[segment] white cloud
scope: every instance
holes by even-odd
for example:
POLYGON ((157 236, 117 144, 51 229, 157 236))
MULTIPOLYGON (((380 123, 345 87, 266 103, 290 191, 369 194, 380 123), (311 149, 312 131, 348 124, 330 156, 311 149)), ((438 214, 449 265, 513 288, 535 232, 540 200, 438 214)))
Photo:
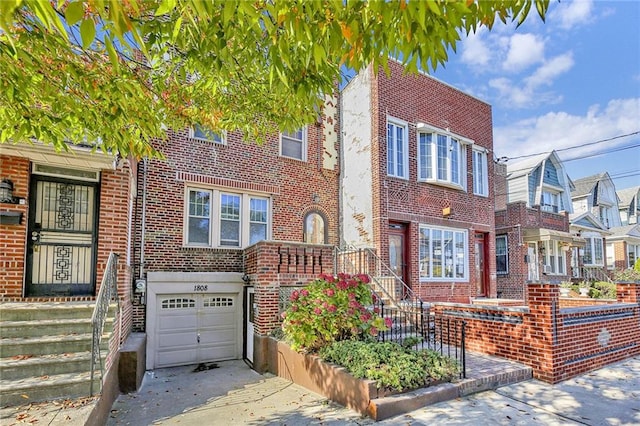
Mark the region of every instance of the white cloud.
POLYGON ((510 125, 494 128, 494 148, 497 157, 506 156, 511 158, 515 157, 571 147, 580 147, 563 153, 562 157, 567 159, 574 158, 599 152, 606 148, 613 148, 629 142, 629 138, 621 138, 598 144, 581 147, 581 145, 639 131, 638 120, 640 113, 640 98, 612 99, 603 110, 597 105, 592 105, 583 116, 570 114, 566 112, 550 112, 541 116, 518 121, 510 125))
POLYGON ((497 78, 488 81, 488 85, 497 92, 495 96, 499 104, 513 108, 530 108, 538 106, 542 104, 555 104, 562 101, 562 96, 553 91, 540 90, 544 87, 552 86, 557 78, 571 69, 574 65, 573 54, 569 52, 546 61, 529 76, 519 80, 510 79, 505 77, 497 78))
POLYGON ((534 64, 541 62, 544 58, 544 41, 539 37, 533 34, 530 33, 526 34, 514 34, 510 39, 509 48, 506 59, 503 63, 503 69, 507 71, 514 72, 520 71, 534 64))
POLYGON ((552 22, 557 21, 560 27, 566 30, 585 24, 589 23, 593 20, 594 16, 593 0, 573 0, 575 1, 558 2, 557 8, 551 10, 548 20, 552 22))
POLYGON ((472 67, 480 66, 484 66, 488 64, 491 58, 491 51, 487 46, 483 34, 487 31, 481 28, 477 33, 470 33, 462 45, 463 47, 461 58, 462 62, 472 67))
POLYGON ((570 70, 574 64, 573 56, 571 52, 567 52, 565 54, 557 56, 546 62, 533 73, 532 75, 525 79, 526 85, 535 89, 536 88, 545 85, 551 85, 554 79, 570 70))

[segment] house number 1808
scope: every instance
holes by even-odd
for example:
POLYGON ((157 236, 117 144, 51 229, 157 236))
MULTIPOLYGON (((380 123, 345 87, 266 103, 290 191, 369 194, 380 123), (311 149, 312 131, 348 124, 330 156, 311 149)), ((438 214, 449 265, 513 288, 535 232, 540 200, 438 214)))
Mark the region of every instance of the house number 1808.
POLYGON ((194 285, 194 291, 197 292, 202 292, 207 291, 208 287, 208 285, 194 285))

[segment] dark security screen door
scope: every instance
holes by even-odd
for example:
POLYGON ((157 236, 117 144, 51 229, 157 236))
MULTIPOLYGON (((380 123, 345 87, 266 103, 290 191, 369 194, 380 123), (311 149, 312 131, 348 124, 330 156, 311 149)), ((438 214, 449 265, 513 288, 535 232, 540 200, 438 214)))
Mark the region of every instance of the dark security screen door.
POLYGON ((30 214, 28 236, 28 254, 26 291, 28 296, 92 295, 95 287, 96 219, 96 203, 97 183, 80 182, 42 176, 33 175, 30 202, 30 214))

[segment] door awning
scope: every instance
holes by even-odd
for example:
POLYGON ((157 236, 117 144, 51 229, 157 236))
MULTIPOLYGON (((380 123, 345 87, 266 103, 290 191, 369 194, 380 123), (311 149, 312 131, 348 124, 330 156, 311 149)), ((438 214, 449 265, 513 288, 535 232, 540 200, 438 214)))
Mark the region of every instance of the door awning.
POLYGON ((586 243, 585 239, 580 237, 575 236, 568 232, 546 229, 523 229, 523 239, 525 242, 546 241, 557 241, 563 243, 567 243, 572 246, 583 247, 586 243))

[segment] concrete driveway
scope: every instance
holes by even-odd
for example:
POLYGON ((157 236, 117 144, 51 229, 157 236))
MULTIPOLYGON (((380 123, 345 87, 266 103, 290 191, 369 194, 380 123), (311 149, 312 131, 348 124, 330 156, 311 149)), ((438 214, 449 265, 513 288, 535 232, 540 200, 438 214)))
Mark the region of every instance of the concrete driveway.
MULTIPOLYGON (((140 392, 120 396, 113 407, 108 425, 287 425, 371 425, 375 422, 281 378, 257 374, 240 361, 221 362, 216 369, 194 372, 194 366, 163 369, 147 373, 140 392)), ((477 425, 481 424, 516 425, 640 425, 640 356, 619 363, 555 385, 532 380, 433 405, 376 423, 380 425, 477 425)))

